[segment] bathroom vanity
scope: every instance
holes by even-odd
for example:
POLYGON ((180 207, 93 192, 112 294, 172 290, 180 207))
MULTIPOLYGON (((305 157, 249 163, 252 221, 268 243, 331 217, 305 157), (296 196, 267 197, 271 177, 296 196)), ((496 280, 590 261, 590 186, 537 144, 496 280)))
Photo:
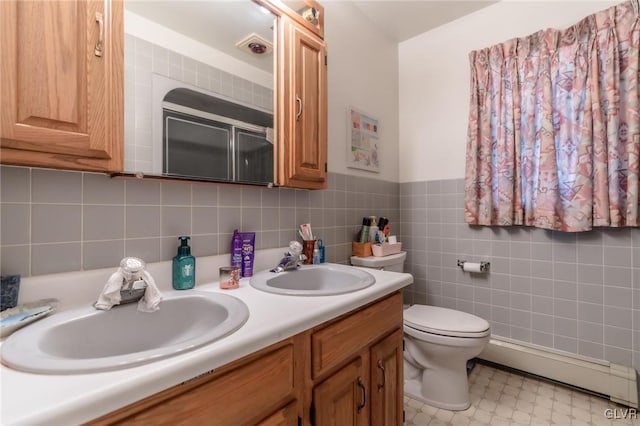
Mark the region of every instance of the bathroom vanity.
POLYGON ((402 423, 402 291, 396 291, 389 296, 268 347, 214 371, 181 384, 89 423, 96 425, 119 424, 148 424, 189 422, 195 424, 226 425, 231 419, 234 424, 285 425, 297 425, 298 418, 315 425, 389 425, 402 423))
POLYGON ((216 283, 196 286, 199 291, 225 292, 245 302, 250 312, 249 320, 236 332, 218 341, 182 354, 136 367, 97 373, 58 375, 25 373, 2 366, 2 424, 85 423, 98 424, 180 422, 215 424, 257 424, 271 425, 322 424, 332 423, 361 425, 374 424, 402 424, 402 289, 413 281, 411 275, 372 270, 367 270, 377 279, 375 284, 362 290, 342 295, 309 297, 272 294, 259 291, 249 285, 248 279, 242 279, 240 288, 232 291, 220 290, 216 283))

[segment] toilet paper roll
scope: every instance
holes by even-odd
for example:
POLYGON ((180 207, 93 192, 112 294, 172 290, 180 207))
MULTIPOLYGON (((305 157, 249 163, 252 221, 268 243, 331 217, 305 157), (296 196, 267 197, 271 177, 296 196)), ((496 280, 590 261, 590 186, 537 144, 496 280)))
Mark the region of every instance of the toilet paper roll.
POLYGON ((392 244, 396 244, 397 242, 397 237, 394 235, 392 235, 388 237, 388 243, 392 244))
POLYGON ((474 272, 478 273, 483 272, 480 263, 466 262, 465 261, 463 265, 462 266, 463 271, 470 272, 474 272))

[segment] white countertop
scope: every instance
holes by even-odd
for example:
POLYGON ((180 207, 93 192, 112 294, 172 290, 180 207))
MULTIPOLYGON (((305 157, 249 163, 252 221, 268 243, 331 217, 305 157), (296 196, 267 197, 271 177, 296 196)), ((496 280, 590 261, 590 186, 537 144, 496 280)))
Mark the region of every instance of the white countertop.
POLYGON ((82 423, 111 412, 216 368, 336 317, 409 285, 413 280, 412 275, 365 269, 376 278, 376 283, 368 288, 352 293, 332 296, 308 297, 276 295, 257 290, 250 286, 249 279, 242 279, 240 288, 233 290, 219 290, 217 283, 199 284, 195 288, 202 291, 223 292, 241 299, 249 307, 250 317, 242 328, 221 340, 184 354, 136 367, 102 373, 67 375, 50 375, 26 373, 0 366, 0 379, 1 423, 8 425, 18 424, 33 425, 62 425, 82 423))

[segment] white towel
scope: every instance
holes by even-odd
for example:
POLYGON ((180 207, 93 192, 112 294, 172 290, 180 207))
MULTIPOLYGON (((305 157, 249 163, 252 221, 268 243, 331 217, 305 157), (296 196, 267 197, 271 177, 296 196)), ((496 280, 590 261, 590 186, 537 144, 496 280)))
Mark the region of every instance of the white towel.
POLYGON ((105 310, 109 310, 115 305, 119 304, 121 300, 120 289, 121 291, 124 281, 124 277, 122 269, 120 267, 116 272, 111 275, 104 287, 97 301, 94 305, 95 309, 105 310))
POLYGON ((162 300, 161 294, 153 278, 150 273, 145 270, 142 273, 142 280, 146 283, 146 287, 144 295, 138 302, 138 311, 145 312, 154 312, 159 309, 159 305, 162 300))
POLYGON ((95 309, 105 310, 109 310, 115 305, 119 304, 121 300, 121 296, 120 292, 125 281, 132 282, 141 279, 145 282, 146 286, 143 297, 139 300, 137 309, 141 312, 154 312, 159 309, 159 305, 162 300, 161 294, 151 274, 145 270, 129 273, 120 268, 116 272, 111 275, 97 301, 94 305, 95 309))

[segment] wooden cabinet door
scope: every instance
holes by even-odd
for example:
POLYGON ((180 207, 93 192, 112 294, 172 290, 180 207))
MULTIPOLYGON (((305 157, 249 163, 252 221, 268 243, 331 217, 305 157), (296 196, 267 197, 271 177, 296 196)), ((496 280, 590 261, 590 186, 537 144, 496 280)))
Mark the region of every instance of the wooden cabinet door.
POLYGON ((377 426, 402 425, 403 412, 403 364, 402 341, 403 337, 402 330, 398 329, 371 348, 370 365, 371 389, 371 426, 377 426))
POLYGON ((314 388, 313 393, 313 402, 315 410, 315 426, 345 426, 368 425, 368 412, 369 408, 367 371, 363 357, 358 357, 314 388))
POLYGON ((38 0, 2 0, 0 4, 0 48, 2 54, 0 155, 3 163, 83 170, 121 171, 123 146, 123 57, 123 4, 121 0, 68 0, 60 1, 38 0))
POLYGON ((280 74, 280 109, 283 113, 278 125, 281 130, 278 152, 277 170, 278 184, 292 187, 314 189, 326 188, 327 139, 327 121, 326 50, 325 43, 315 35, 300 27, 288 17, 281 15, 280 38, 283 49, 282 54, 284 72, 280 74))

